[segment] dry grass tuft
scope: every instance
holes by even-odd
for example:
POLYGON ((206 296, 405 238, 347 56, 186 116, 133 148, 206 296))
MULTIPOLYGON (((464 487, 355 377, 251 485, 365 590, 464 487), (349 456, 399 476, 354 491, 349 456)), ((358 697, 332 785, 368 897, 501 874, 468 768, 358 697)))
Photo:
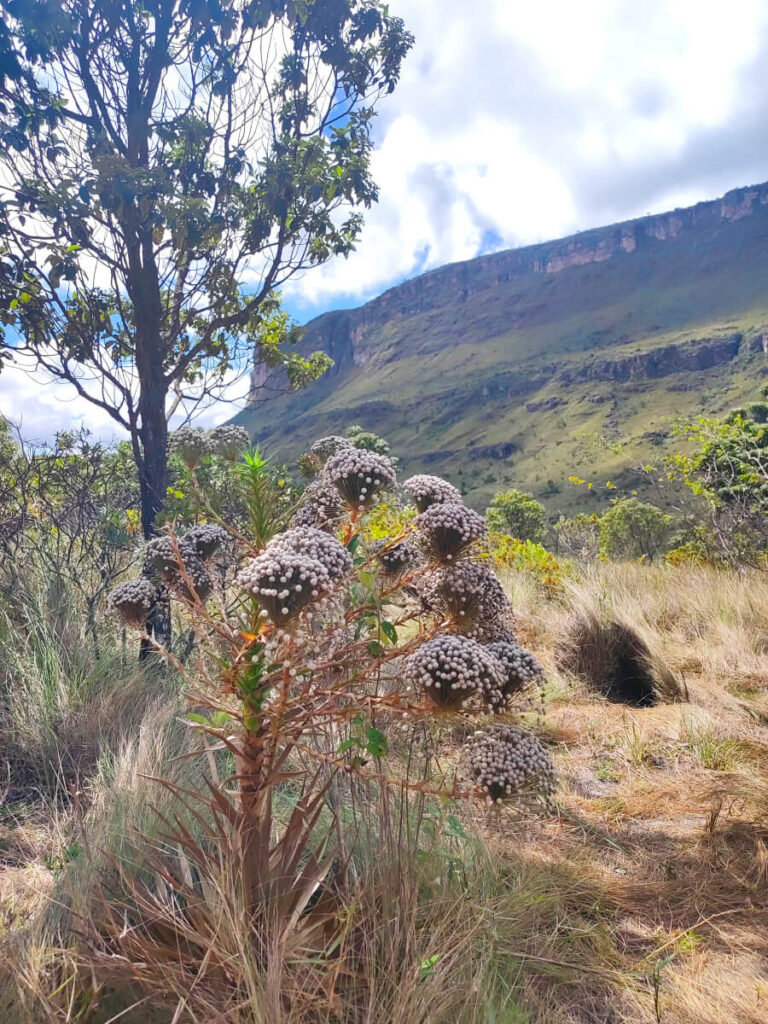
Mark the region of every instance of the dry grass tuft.
POLYGON ((574 611, 565 623, 564 635, 555 652, 556 664, 561 671, 569 672, 585 682, 594 691, 610 701, 638 707, 649 707, 661 702, 672 702, 684 699, 684 689, 680 681, 636 627, 623 622, 605 618, 598 607, 583 605, 574 611))

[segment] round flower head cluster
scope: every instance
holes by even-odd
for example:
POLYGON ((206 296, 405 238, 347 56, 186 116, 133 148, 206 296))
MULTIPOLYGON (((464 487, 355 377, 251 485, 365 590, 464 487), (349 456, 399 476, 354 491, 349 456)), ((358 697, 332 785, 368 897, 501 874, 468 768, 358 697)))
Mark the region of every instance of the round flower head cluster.
POLYGON ((464 768, 469 779, 484 792, 489 803, 500 803, 504 798, 524 793, 547 800, 555 790, 555 772, 550 756, 538 739, 529 731, 515 725, 499 726, 487 731, 478 731, 468 740, 463 749, 464 768))
POLYGON ((215 524, 200 524, 189 528, 179 542, 186 548, 193 549, 199 558, 204 560, 209 558, 227 541, 229 536, 226 530, 215 524))
POLYGON ((320 561, 302 552, 279 546, 270 546, 260 555, 249 562, 236 577, 236 584, 253 595, 276 625, 285 625, 309 604, 332 589, 333 583, 328 568, 320 561))
POLYGON ((461 561, 448 566, 442 566, 429 573, 424 582, 424 598, 427 606, 443 617, 450 618, 458 630, 464 634, 479 638, 509 611, 511 607, 501 584, 492 571, 484 564, 468 561, 461 561))
POLYGON ((528 689, 532 685, 544 682, 544 669, 532 654, 519 647, 516 643, 500 640, 488 644, 486 648, 504 667, 505 673, 504 694, 507 699, 528 689))
POLYGON ((407 537, 393 545, 383 544, 376 557, 384 572, 393 576, 397 576, 417 566, 421 560, 421 554, 411 537, 407 537))
POLYGON ((467 637, 446 635, 437 637, 421 645, 408 659, 406 665, 406 674, 438 707, 451 708, 461 707, 471 696, 478 696, 492 706, 497 706, 502 699, 503 668, 479 643, 467 637))
POLYGON ((250 446, 250 437, 246 428, 236 425, 223 425, 211 430, 209 437, 210 449, 212 453, 231 462, 237 461, 243 451, 250 446))
POLYGON ((169 536, 163 535, 154 538, 147 543, 145 550, 145 558, 153 567, 157 575, 166 582, 173 582, 179 570, 180 557, 185 563, 189 557, 196 555, 194 547, 186 544, 186 538, 180 539, 174 545, 174 540, 169 536))
POLYGON ((345 511, 339 494, 335 487, 318 480, 310 484, 305 490, 302 503, 291 518, 291 527, 312 527, 332 534, 345 518, 345 511))
POLYGON ((394 485, 396 479, 394 470, 390 461, 387 457, 365 449, 345 448, 329 458, 323 470, 323 478, 326 483, 333 485, 351 510, 363 510, 371 505, 382 488, 394 485))
POLYGON ((334 537, 318 529, 310 527, 295 527, 275 536, 266 549, 270 552, 285 550, 294 551, 305 555, 324 565, 333 584, 335 584, 351 571, 353 564, 352 558, 347 549, 334 537))
POLYGON ((196 595, 201 601, 205 601, 212 591, 212 581, 206 569, 200 552, 210 546, 217 534, 210 534, 209 530, 219 531, 219 527, 211 527, 202 526, 192 528, 181 538, 176 541, 170 536, 165 535, 154 538, 145 546, 145 558, 153 568, 156 576, 174 588, 180 595, 188 600, 194 599, 185 575, 189 580, 196 595))
POLYGON ((314 460, 322 465, 332 456, 345 449, 353 448, 352 443, 347 439, 338 435, 330 435, 318 439, 312 444, 309 450, 309 454, 314 460))
POLYGON ((172 454, 178 455, 185 464, 191 468, 197 467, 205 456, 211 454, 212 450, 210 437, 207 431, 189 426, 185 426, 170 434, 169 441, 169 449, 172 454))
POLYGON ((121 617, 126 624, 134 628, 143 628, 156 594, 156 589, 147 578, 121 583, 111 591, 108 598, 108 606, 121 617))
POLYGON ((195 597, 204 602, 210 595, 212 588, 212 582, 203 562, 198 556, 190 552, 184 554, 183 571, 179 570, 173 581, 174 586, 179 595, 192 602, 195 597))
POLYGON ((403 488, 411 498, 419 512, 423 512, 429 507, 435 504, 449 503, 460 504, 462 500, 459 490, 447 481, 437 476, 425 474, 418 474, 405 481, 403 488))
POLYGON ((452 562, 465 553, 478 540, 485 536, 486 526, 484 518, 475 511, 461 504, 448 502, 432 505, 417 517, 416 522, 422 545, 429 558, 440 563, 452 562))
POLYGON ((517 645, 517 637, 515 631, 510 625, 509 620, 514 620, 511 603, 508 609, 508 616, 503 616, 497 619, 492 620, 479 626, 476 632, 476 638, 486 645, 490 645, 490 643, 503 642, 517 645))

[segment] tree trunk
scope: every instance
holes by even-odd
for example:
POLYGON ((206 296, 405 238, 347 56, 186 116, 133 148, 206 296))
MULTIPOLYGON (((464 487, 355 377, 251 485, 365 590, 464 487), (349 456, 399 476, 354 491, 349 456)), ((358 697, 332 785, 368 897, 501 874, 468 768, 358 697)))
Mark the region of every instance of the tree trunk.
MULTIPOLYGON (((143 465, 140 475, 142 527, 145 539, 149 540, 157 531, 157 518, 163 507, 167 488, 167 446, 168 430, 165 409, 166 389, 160 372, 158 380, 142 381, 140 408, 141 412, 141 434, 143 465)), ((155 598, 147 619, 147 631, 158 644, 168 647, 172 640, 170 590, 165 586, 158 586, 155 598)), ((142 660, 148 656, 150 647, 147 641, 142 641, 140 656, 142 660)), ((144 575, 151 576, 151 568, 145 564, 144 575)))
MULTIPOLYGON (((136 367, 139 383, 139 440, 141 451, 140 478, 142 530, 147 541, 155 534, 157 518, 165 502, 167 486, 167 452, 168 430, 166 404, 169 383, 166 376, 167 339, 165 335, 162 290, 156 259, 152 225, 148 217, 133 202, 124 204, 122 215, 128 262, 126 285, 133 309, 136 367)), ((126 56, 126 155, 132 167, 145 173, 150 167, 149 143, 152 106, 158 80, 154 80, 154 88, 147 90, 148 80, 142 77, 140 44, 137 43, 126 56)), ((157 642, 169 647, 171 636, 170 595, 167 587, 159 586, 147 623, 147 631, 157 642)), ((167 11, 163 10, 162 17, 155 15, 156 45, 161 48, 168 31, 167 11)), ((142 645, 142 658, 148 654, 146 640, 142 645)))
MULTIPOLYGON (((160 330, 159 291, 155 301, 149 296, 141 303, 143 312, 136 311, 137 341, 137 366, 140 382, 140 439, 142 451, 142 464, 140 470, 141 519, 144 537, 148 540, 157 533, 157 519, 164 505, 167 488, 167 458, 168 428, 165 409, 167 389, 163 374, 163 348, 160 330)), ((170 590, 165 586, 159 586, 147 620, 147 631, 158 644, 168 647, 171 641, 171 613, 170 590)), ((148 656, 150 647, 147 641, 143 641, 140 656, 143 660, 148 656)), ((145 565, 144 575, 151 575, 150 567, 145 565)))
POLYGON ((236 771, 240 796, 241 812, 238 834, 239 856, 244 906, 248 920, 252 919, 263 896, 263 887, 268 874, 269 840, 269 826, 270 816, 264 817, 271 799, 271 791, 264 787, 265 749, 266 729, 261 721, 255 729, 246 724, 241 741, 241 750, 237 760, 236 771))

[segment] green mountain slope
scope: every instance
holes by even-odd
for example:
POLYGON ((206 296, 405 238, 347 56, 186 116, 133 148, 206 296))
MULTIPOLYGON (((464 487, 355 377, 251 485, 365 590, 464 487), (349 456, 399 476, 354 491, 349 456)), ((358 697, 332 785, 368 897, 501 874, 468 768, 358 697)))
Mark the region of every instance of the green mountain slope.
POLYGON ((303 347, 327 351, 336 361, 333 370, 305 392, 263 400, 262 378, 254 378, 253 403, 236 418, 271 452, 290 462, 318 435, 343 432, 355 422, 388 438, 407 472, 437 472, 461 486, 469 501, 481 507, 496 491, 511 485, 531 490, 553 510, 569 510, 609 498, 603 487, 588 493, 567 483, 569 475, 633 486, 636 466, 668 447, 673 417, 720 413, 753 395, 768 370, 768 188, 767 184, 733 191, 720 200, 444 267, 397 286, 359 309, 329 312, 308 324, 303 347))

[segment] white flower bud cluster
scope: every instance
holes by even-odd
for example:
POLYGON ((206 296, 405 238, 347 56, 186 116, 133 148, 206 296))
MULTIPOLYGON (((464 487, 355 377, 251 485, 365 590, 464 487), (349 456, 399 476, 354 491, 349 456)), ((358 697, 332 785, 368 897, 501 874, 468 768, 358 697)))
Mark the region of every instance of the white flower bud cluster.
POLYGON ((451 619, 457 631, 480 640, 503 616, 511 611, 511 605, 499 580, 486 564, 469 561, 461 561, 448 566, 442 566, 430 572, 424 580, 423 597, 426 606, 444 618, 451 619))
POLYGON ((365 449, 345 448, 329 458, 325 465, 322 476, 325 483, 333 485, 351 510, 363 510, 373 503, 379 491, 389 486, 393 486, 396 480, 395 472, 390 461, 387 457, 365 449))
POLYGON ((417 517, 416 523, 422 545, 429 558, 439 563, 451 562, 467 552, 471 545, 486 535, 486 526, 484 518, 475 511, 462 504, 446 502, 432 505, 417 517))
POLYGON ((533 685, 544 683, 544 670, 535 657, 529 652, 521 648, 515 643, 501 640, 487 644, 486 649, 504 666, 506 677, 504 687, 504 694, 507 699, 526 690, 533 685))
POLYGON ((230 538, 226 530, 215 524, 199 524, 188 529, 180 540, 180 544, 186 549, 193 549, 200 558, 204 560, 209 558, 230 538))
POLYGON ((248 563, 236 577, 236 584, 251 593, 276 625, 284 625, 310 604, 327 595, 333 588, 352 568, 352 560, 347 550, 337 540, 316 529, 295 528, 277 536, 268 544, 264 552, 248 563))
POLYGON ((411 537, 406 537, 405 539, 391 546, 383 544, 376 557, 383 570, 390 575, 398 575, 418 565, 424 559, 411 537))
POLYGON ((251 442, 250 436, 245 427, 237 425, 223 425, 213 429, 210 433, 209 438, 210 451, 214 454, 231 462, 237 461, 243 451, 249 447, 251 442))
POLYGON ((322 563, 305 554, 288 549, 268 549, 252 560, 240 571, 235 580, 236 584, 253 595, 276 625, 285 625, 310 603, 332 588, 332 581, 328 571, 322 563))
POLYGON ((212 453, 211 441, 207 431, 187 425, 171 433, 169 437, 169 452, 178 455, 188 467, 195 468, 199 465, 203 457, 212 453))
POLYGON ((120 616, 126 624, 134 628, 143 628, 156 595, 156 589, 149 580, 143 578, 118 584, 108 595, 108 607, 120 616))
POLYGON ((406 676, 438 706, 448 708, 461 707, 470 697, 478 696, 492 706, 497 706, 502 699, 502 690, 504 679, 503 667, 478 642, 463 636, 446 635, 437 637, 423 644, 406 660, 406 676))
POLYGON ((227 537, 226 531, 217 526, 200 525, 191 529, 174 543, 174 538, 166 535, 153 538, 145 547, 145 557, 159 578, 174 588, 180 595, 188 600, 194 600, 184 572, 191 583, 196 596, 204 602, 212 592, 213 586, 211 578, 204 564, 204 559, 214 552, 223 537, 227 537))
POLYGON ((147 543, 145 550, 145 558, 154 568, 158 576, 167 582, 172 582, 179 570, 179 555, 184 562, 196 554, 194 547, 186 544, 184 539, 178 539, 175 546, 171 536, 163 535, 154 538, 147 543))
POLYGON ((461 504, 462 500, 459 490, 447 481, 437 476, 425 474, 416 474, 404 482, 403 488, 413 501, 418 511, 423 513, 430 505, 445 503, 461 504))
POLYGON ((337 539, 318 529, 310 527, 306 528, 295 527, 275 536, 266 549, 270 551, 291 550, 307 555, 325 566, 332 582, 336 583, 352 570, 353 564, 352 558, 348 551, 337 539))
MULTIPOLYGON (((476 638, 487 645, 493 642, 504 642, 513 644, 517 644, 517 636, 503 616, 478 626, 476 633, 476 638)), ((513 610, 510 602, 509 609, 509 617, 513 619, 513 610)))
POLYGON ((515 725, 495 726, 492 730, 476 732, 466 743, 461 754, 467 777, 484 792, 489 803, 500 803, 505 798, 524 793, 546 799, 554 792, 556 784, 553 763, 547 751, 533 733, 515 725))
POLYGON ((192 552, 184 551, 183 566, 184 571, 192 586, 193 594, 190 590, 190 586, 180 568, 172 582, 177 592, 185 599, 193 601, 195 596, 204 602, 211 594, 213 587, 212 581, 201 558, 192 552))
POLYGON ((332 456, 342 450, 354 447, 349 440, 339 435, 330 435, 318 439, 312 444, 309 450, 309 454, 319 463, 324 464, 332 456))
POLYGON ((345 518, 345 511, 339 494, 336 488, 320 480, 315 480, 306 488, 301 505, 291 518, 291 527, 313 527, 332 534, 345 518))

